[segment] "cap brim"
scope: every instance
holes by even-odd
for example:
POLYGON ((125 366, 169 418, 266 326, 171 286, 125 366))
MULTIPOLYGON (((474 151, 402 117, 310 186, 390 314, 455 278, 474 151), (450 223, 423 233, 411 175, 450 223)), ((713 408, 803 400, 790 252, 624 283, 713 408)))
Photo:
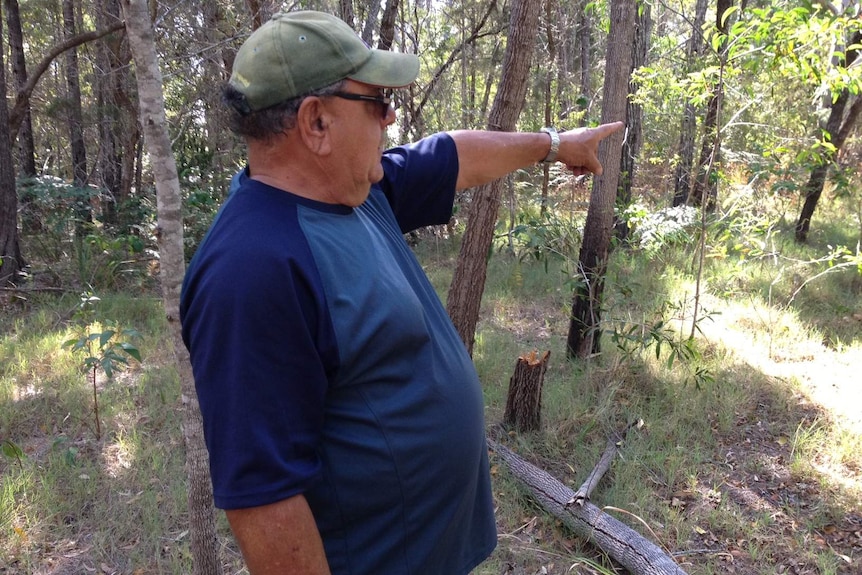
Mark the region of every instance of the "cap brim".
POLYGON ((372 50, 371 57, 354 73, 347 75, 351 79, 368 85, 390 88, 399 88, 407 86, 415 81, 419 72, 420 63, 417 55, 379 50, 372 50))

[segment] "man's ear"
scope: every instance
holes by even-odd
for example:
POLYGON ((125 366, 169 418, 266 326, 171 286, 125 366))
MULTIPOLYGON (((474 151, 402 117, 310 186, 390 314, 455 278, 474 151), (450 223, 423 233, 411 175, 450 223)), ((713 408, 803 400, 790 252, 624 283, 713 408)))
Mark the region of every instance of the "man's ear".
POLYGON ((331 151, 329 127, 331 123, 331 118, 321 98, 312 96, 304 99, 297 112, 296 128, 304 144, 311 152, 321 155, 326 155, 331 151))

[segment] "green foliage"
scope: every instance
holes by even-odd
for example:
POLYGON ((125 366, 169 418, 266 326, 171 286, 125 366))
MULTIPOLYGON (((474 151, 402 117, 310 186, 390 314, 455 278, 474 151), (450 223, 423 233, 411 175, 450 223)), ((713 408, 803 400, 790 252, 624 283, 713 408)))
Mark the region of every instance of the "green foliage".
POLYGON ((578 252, 581 243, 582 217, 574 218, 566 214, 562 214, 554 210, 547 210, 543 215, 533 208, 518 212, 516 219, 516 224, 510 232, 502 230, 503 222, 498 222, 496 238, 498 242, 505 238, 510 240, 511 247, 519 260, 530 258, 540 261, 553 257, 574 258, 578 252))
POLYGON ((75 338, 63 342, 62 347, 67 348, 74 353, 78 353, 83 356, 82 363, 85 372, 91 373, 93 394, 96 436, 97 440, 101 439, 101 427, 99 416, 97 385, 97 374, 100 369, 110 381, 113 377, 115 372, 123 369, 128 363, 129 357, 141 362, 140 350, 132 342, 141 337, 140 333, 132 328, 109 327, 100 331, 89 331, 95 323, 96 306, 101 300, 90 292, 81 295, 80 303, 73 317, 79 333, 75 338))
POLYGON ((0 445, 0 451, 7 458, 16 460, 19 466, 23 468, 22 459, 25 455, 22 449, 10 439, 4 439, 0 445))

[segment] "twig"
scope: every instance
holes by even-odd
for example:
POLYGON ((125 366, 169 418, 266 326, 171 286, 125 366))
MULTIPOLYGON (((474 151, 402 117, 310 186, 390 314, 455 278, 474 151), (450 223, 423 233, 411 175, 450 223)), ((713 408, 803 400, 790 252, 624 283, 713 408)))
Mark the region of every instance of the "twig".
POLYGON ((619 439, 613 438, 609 438, 606 448, 599 461, 587 478, 574 495, 565 505, 567 507, 573 504, 582 505, 585 501, 589 500, 592 492, 605 474, 609 469, 612 461, 630 429, 634 427, 642 427, 644 423, 642 419, 638 420, 629 424, 619 435, 619 439))

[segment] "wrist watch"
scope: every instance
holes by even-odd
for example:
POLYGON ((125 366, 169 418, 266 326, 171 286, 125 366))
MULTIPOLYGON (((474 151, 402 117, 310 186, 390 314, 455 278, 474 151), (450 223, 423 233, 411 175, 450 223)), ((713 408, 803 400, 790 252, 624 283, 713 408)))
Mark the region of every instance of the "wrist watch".
POLYGON ((559 135, 556 129, 552 127, 543 127, 540 131, 548 134, 551 139, 551 144, 550 149, 546 157, 542 161, 542 163, 547 164, 553 163, 556 159, 557 155, 559 151, 560 141, 559 135))

